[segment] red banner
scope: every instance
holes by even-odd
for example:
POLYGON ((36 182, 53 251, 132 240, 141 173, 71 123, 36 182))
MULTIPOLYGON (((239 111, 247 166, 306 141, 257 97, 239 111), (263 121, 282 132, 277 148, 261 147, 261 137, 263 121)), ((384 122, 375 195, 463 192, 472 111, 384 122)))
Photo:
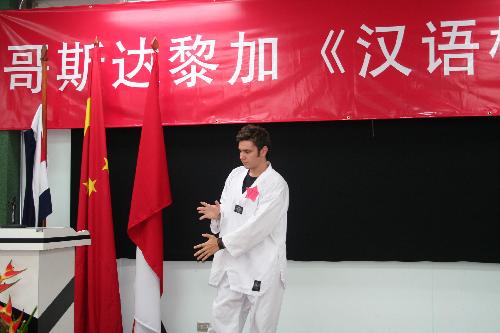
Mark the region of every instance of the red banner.
POLYGON ((500 35, 499 21, 500 9, 496 0, 394 1, 375 2, 366 0, 340 1, 323 0, 309 1, 272 0, 216 1, 211 0, 131 3, 0 12, 0 129, 28 128, 41 96, 40 50, 43 44, 48 44, 48 128, 74 128, 83 126, 88 85, 89 52, 96 35, 101 43, 105 123, 107 127, 140 126, 152 62, 150 43, 155 35, 160 43, 160 99, 163 123, 168 125, 253 122, 315 121, 325 120, 473 116, 499 115, 500 101, 500 35))

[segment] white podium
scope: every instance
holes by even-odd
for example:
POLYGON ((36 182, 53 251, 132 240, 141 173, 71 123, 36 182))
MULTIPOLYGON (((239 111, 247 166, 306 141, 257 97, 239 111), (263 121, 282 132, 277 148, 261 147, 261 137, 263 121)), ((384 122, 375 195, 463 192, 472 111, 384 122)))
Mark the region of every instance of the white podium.
POLYGON ((7 281, 11 283, 19 279, 19 281, 9 289, 0 294, 0 301, 6 303, 10 294, 14 308, 25 312, 26 320, 35 307, 38 307, 30 326, 29 332, 48 333, 69 333, 74 331, 74 296, 75 246, 90 245, 91 241, 89 231, 76 232, 71 228, 0 228, 0 270, 2 274, 11 259, 15 270, 27 269, 18 275, 7 281))

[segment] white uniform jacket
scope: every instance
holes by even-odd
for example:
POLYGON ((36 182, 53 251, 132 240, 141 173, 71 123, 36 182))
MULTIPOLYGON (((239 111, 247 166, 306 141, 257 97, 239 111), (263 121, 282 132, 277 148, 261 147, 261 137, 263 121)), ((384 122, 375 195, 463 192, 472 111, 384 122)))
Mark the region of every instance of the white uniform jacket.
POLYGON ((226 272, 232 290, 251 295, 258 295, 265 292, 271 280, 279 277, 285 285, 287 212, 289 203, 289 192, 287 182, 269 164, 267 169, 256 179, 249 191, 242 192, 243 181, 248 171, 245 167, 241 166, 232 170, 225 183, 220 202, 221 220, 211 220, 211 231, 220 235, 226 248, 215 253, 209 281, 210 285, 217 286, 226 272))

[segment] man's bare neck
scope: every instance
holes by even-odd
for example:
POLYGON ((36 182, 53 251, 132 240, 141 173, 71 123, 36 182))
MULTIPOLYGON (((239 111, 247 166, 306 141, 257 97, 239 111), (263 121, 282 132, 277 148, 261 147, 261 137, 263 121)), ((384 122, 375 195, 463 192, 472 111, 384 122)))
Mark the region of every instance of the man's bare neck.
POLYGON ((255 168, 249 170, 249 175, 252 177, 257 177, 259 176, 268 168, 269 164, 267 161, 266 162, 261 164, 255 168))

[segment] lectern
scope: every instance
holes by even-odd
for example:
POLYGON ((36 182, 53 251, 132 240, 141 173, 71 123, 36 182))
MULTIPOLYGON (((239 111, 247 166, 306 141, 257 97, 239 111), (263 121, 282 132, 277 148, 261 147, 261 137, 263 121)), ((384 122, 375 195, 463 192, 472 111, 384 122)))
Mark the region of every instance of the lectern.
POLYGON ((0 294, 0 301, 6 303, 10 294, 15 309, 25 312, 26 320, 35 307, 38 307, 30 326, 30 332, 47 333, 68 333, 74 331, 74 284, 75 262, 75 246, 90 245, 91 241, 89 231, 76 232, 71 228, 0 228, 0 274, 11 260, 15 270, 26 270, 9 280, 11 283, 19 279, 19 281, 9 289, 0 294))

